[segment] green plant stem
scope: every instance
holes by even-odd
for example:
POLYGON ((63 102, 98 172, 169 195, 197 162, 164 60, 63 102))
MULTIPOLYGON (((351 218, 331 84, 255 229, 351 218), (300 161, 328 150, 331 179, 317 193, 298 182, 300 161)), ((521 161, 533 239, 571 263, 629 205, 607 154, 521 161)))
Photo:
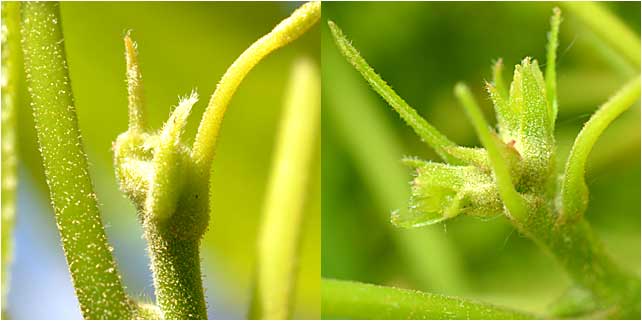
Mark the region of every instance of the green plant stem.
POLYGON ((152 267, 156 298, 164 319, 207 319, 207 313, 201 276, 199 247, 201 239, 178 239, 149 224, 145 229, 145 236, 148 241, 152 267))
POLYGON ((455 88, 455 94, 465 109, 476 131, 481 142, 488 152, 488 156, 491 164, 500 195, 508 211, 512 218, 519 220, 525 219, 528 211, 524 200, 516 191, 511 178, 509 166, 501 153, 500 140, 492 136, 489 125, 485 120, 480 108, 475 101, 468 87, 462 83, 458 83, 455 88))
POLYGON ((560 215, 557 222, 561 223, 578 218, 582 216, 586 209, 588 201, 588 189, 584 180, 586 163, 590 152, 598 139, 611 122, 635 103, 640 98, 640 78, 639 76, 629 82, 608 101, 598 109, 585 125, 577 137, 569 155, 562 180, 562 185, 560 195, 560 215))
POLYGON ((535 316, 479 302, 463 299, 415 291, 348 281, 343 281, 328 279, 323 279, 321 284, 322 314, 322 319, 468 319, 534 319, 535 316))
POLYGON ((597 305, 597 312, 603 314, 602 317, 616 319, 636 319, 640 317, 640 278, 630 274, 623 270, 610 258, 599 239, 588 223, 584 219, 568 224, 555 227, 552 222, 543 224, 533 219, 527 225, 527 229, 536 237, 535 242, 547 248, 555 257, 575 283, 591 292, 597 305))
POLYGON ((291 315, 299 253, 300 236, 304 215, 303 211, 312 156, 319 152, 317 141, 320 121, 320 77, 318 69, 311 60, 303 59, 295 63, 289 87, 288 96, 277 141, 263 214, 263 219, 258 240, 258 298, 261 309, 259 317, 263 319, 288 319, 291 315))
POLYGON ((86 155, 83 150, 67 67, 58 2, 22 2, 22 38, 28 86, 32 102, 37 135, 52 203, 65 254, 83 317, 87 319, 128 319, 133 316, 132 309, 121 282, 120 275, 108 244, 88 169, 86 155))
POLYGON ((368 64, 358 51, 345 36, 340 28, 333 21, 327 21, 337 46, 341 52, 370 85, 388 104, 394 108, 401 117, 416 133, 423 141, 436 151, 438 155, 448 163, 456 164, 460 161, 448 153, 447 148, 457 146, 423 118, 398 95, 368 64))
POLYGON ((613 48, 638 70, 640 67, 640 58, 641 54, 640 47, 640 37, 628 28, 624 23, 605 8, 603 4, 592 2, 561 2, 561 5, 573 15, 579 18, 585 24, 604 42, 613 48))
POLYGON ((216 89, 209 102, 199 127, 192 150, 192 157, 201 171, 205 174, 209 172, 215 149, 217 139, 225 112, 233 95, 244 78, 252 69, 259 62, 270 53, 290 43, 302 35, 319 20, 321 13, 321 3, 317 1, 312 1, 301 6, 290 16, 277 25, 272 31, 255 42, 241 54, 227 70, 217 85, 216 89))
POLYGON ((20 35, 19 31, 20 11, 20 2, 2 2, 2 85, 1 89, 2 97, 1 129, 2 135, 1 145, 2 151, 2 158, 1 169, 2 175, 1 188, 2 254, 1 273, 2 283, 1 287, 3 314, 6 309, 6 300, 9 288, 10 266, 13 259, 13 231, 15 219, 17 178, 16 170, 17 164, 16 134, 17 130, 18 90, 20 78, 20 35))

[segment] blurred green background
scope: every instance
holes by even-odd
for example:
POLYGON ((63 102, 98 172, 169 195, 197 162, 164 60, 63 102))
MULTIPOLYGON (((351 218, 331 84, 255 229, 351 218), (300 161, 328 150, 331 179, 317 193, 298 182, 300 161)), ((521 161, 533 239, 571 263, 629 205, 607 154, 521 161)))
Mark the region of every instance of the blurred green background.
MULTIPOLYGON (((210 95, 226 69, 250 44, 269 31, 302 3, 291 2, 232 3, 180 2, 96 2, 66 2, 61 5, 62 23, 80 128, 108 234, 129 293, 140 298, 152 298, 153 290, 144 241, 134 208, 118 189, 112 164, 111 143, 127 126, 127 109, 123 36, 130 28, 139 48, 139 58, 144 80, 144 91, 150 128, 158 129, 181 97, 196 89, 202 99, 192 110, 185 136, 193 138, 210 95)), ((274 144, 292 64, 298 56, 307 56, 320 63, 320 30, 318 25, 297 41, 269 56, 248 75, 232 101, 223 124, 212 172, 212 210, 209 230, 202 242, 202 263, 210 318, 244 318, 249 304, 255 257, 257 231, 274 144)), ((19 187, 15 252, 7 310, 9 317, 24 319, 76 319, 80 317, 49 203, 26 91, 23 87, 19 118, 19 187)), ((319 318, 320 232, 320 149, 319 145, 306 214, 295 306, 295 318, 319 318)))
MULTIPOLYGON (((532 56, 544 64, 549 18, 556 3, 493 2, 489 3, 414 3, 410 2, 346 3, 325 2, 323 6, 322 43, 323 86, 322 113, 322 276, 416 289, 483 300, 533 312, 542 311, 569 287, 569 281, 555 261, 520 234, 502 216, 487 220, 461 216, 443 224, 410 230, 395 229, 389 222, 390 212, 407 207, 410 172, 399 163, 403 156, 415 155, 424 159, 439 160, 436 156, 340 55, 333 42, 326 21, 334 20, 374 69, 412 106, 431 123, 457 143, 467 146, 479 146, 472 127, 452 94, 454 84, 460 80, 469 83, 488 119, 492 119, 492 105, 483 88, 483 80, 491 78, 490 67, 493 61, 502 56, 505 66, 504 78, 511 79, 513 66, 526 56, 532 56)), ((640 109, 638 104, 615 121, 599 141, 590 158, 587 180, 591 194, 587 217, 616 261, 635 274, 640 274, 640 109)), ((626 66, 623 60, 608 49, 580 22, 562 7, 564 21, 561 27, 558 68, 560 113, 557 123, 558 161, 562 166, 575 136, 594 110, 638 71, 626 66)), ((640 31, 640 3, 604 3, 638 35, 640 31)))

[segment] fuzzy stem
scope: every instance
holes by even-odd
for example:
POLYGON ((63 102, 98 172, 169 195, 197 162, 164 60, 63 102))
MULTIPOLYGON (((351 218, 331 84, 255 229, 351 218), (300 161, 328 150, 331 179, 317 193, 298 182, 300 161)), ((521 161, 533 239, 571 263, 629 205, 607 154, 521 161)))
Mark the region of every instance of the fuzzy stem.
POLYGON ((586 164, 590 151, 603 132, 615 118, 632 106, 640 98, 640 78, 639 76, 629 82, 608 101, 598 109, 585 125, 577 137, 567 161, 564 173, 560 195, 560 215, 558 219, 558 223, 563 223, 570 220, 581 217, 586 209, 588 201, 588 191, 584 178, 586 164))
POLYGON ((217 139, 222 121, 230 101, 236 90, 244 78, 254 66, 270 53, 290 43, 302 35, 317 22, 321 14, 321 5, 319 1, 313 1, 305 4, 294 11, 292 15, 281 22, 270 32, 255 42, 241 54, 227 70, 219 82, 200 123, 192 151, 192 158, 203 173, 209 173, 211 163, 214 155, 217 139))
POLYGON ((381 78, 352 45, 339 27, 333 21, 327 21, 337 46, 343 55, 363 77, 370 85, 400 116, 415 132, 423 141, 436 151, 437 154, 448 163, 456 164, 460 161, 448 153, 447 148, 457 146, 423 118, 411 107, 381 78))
POLYGON ((322 319, 474 319, 534 319, 535 316, 488 304, 464 299, 415 291, 348 281, 343 281, 328 279, 323 279, 321 284, 322 312, 322 319))
POLYGON ((1 183, 2 253, 1 277, 2 281, 2 305, 5 310, 9 285, 10 267, 13 256, 13 230, 15 219, 17 178, 16 173, 17 159, 16 136, 17 129, 18 89, 20 78, 20 35, 19 31, 20 9, 20 2, 2 2, 2 85, 1 89, 2 97, 2 108, 1 125, 2 139, 1 143, 2 149, 2 161, 1 165, 2 179, 1 183))
POLYGON ((568 2, 562 1, 561 5, 572 14, 576 16, 585 24, 604 42, 613 48, 639 71, 641 59, 640 58, 641 54, 640 47, 640 37, 631 30, 620 20, 605 8, 603 4, 592 2, 576 2, 570 1, 568 2))
POLYGON ((620 268, 610 257, 598 237, 587 222, 582 218, 572 224, 559 225, 555 226, 555 221, 541 218, 552 218, 545 212, 547 207, 541 207, 538 212, 530 216, 528 222, 524 224, 525 234, 532 238, 536 243, 549 251, 554 256, 574 282, 585 289, 589 290, 597 304, 595 313, 601 314, 603 318, 627 319, 640 317, 640 278, 630 274, 620 268))
POLYGON ((499 141, 492 136, 488 123, 486 122, 480 109, 467 86, 462 83, 458 83, 455 88, 455 94, 465 109, 476 131, 481 142, 488 152, 488 156, 491 164, 500 195, 511 217, 522 221, 527 216, 527 208, 524 200, 516 191, 511 178, 509 166, 500 151, 499 141))
POLYGON ((199 247, 200 239, 179 239, 152 226, 147 226, 145 236, 148 241, 152 267, 156 298, 164 319, 207 319, 207 312, 201 275, 199 247))
POLYGON ((261 228, 258 240, 258 303, 261 308, 259 319, 286 319, 290 317, 297 273, 301 228, 304 217, 303 208, 312 158, 318 151, 317 137, 320 120, 320 78, 318 70, 311 60, 299 60, 294 67, 288 93, 288 99, 284 112, 273 162, 261 228))
POLYGON ((58 2, 22 2, 22 36, 27 80, 32 100, 36 130, 51 199, 65 254, 83 317, 87 319, 128 319, 132 317, 132 310, 123 288, 118 270, 106 237, 88 169, 87 158, 83 149, 67 67, 58 2))
POLYGON ((555 234, 551 248, 571 277, 579 284, 591 290, 602 306, 598 307, 607 310, 610 318, 636 319, 640 318, 640 278, 630 274, 620 268, 607 253, 598 237, 585 220, 581 221, 564 228, 555 234))

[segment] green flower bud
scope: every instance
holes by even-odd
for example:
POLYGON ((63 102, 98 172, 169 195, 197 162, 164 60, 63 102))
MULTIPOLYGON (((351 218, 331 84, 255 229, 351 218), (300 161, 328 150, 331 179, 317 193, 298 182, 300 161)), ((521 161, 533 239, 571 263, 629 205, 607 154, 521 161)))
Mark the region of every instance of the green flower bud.
POLYGON ((404 216, 398 212, 391 218, 394 225, 405 227, 414 227, 432 224, 454 217, 461 214, 477 216, 493 216, 501 213, 503 208, 496 186, 490 174, 474 166, 456 166, 439 163, 426 162, 416 159, 409 159, 404 162, 417 170, 412 184, 411 195, 409 210, 404 216))

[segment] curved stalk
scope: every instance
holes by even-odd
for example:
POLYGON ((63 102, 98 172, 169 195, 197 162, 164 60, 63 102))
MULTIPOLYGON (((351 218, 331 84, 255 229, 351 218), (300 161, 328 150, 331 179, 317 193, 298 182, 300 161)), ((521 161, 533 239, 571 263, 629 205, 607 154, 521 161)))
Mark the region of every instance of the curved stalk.
POLYGON ((269 54, 295 40, 307 31, 319 20, 321 13, 321 4, 318 0, 304 4, 298 8, 292 15, 281 22, 270 32, 255 42, 241 54, 227 70, 219 82, 214 93, 211 98, 198 129, 191 156, 200 170, 204 173, 209 173, 221 124, 229 103, 236 90, 244 78, 256 64, 269 54))
POLYGON ((584 179, 586 163, 590 152, 596 142, 603 132, 615 118, 632 106, 640 97, 640 78, 639 76, 629 82, 608 101, 598 109, 584 126, 575 141, 567 161, 562 182, 562 186, 560 194, 560 215, 558 219, 558 223, 563 223, 570 220, 581 217, 586 209, 588 201, 588 191, 584 179))

